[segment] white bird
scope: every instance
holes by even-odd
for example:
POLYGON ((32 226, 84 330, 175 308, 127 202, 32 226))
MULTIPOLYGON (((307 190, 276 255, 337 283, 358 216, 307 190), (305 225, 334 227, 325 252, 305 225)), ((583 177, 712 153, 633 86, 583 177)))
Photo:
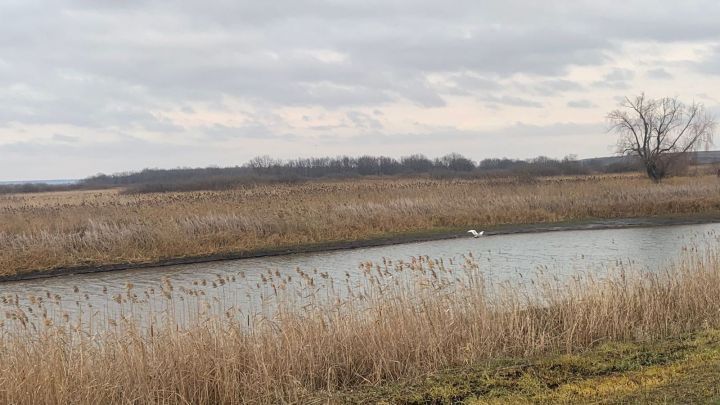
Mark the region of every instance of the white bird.
POLYGON ((477 231, 473 229, 474 230, 470 230, 467 232, 472 234, 474 238, 479 238, 477 237, 483 236, 484 232, 484 231, 477 232, 477 231))

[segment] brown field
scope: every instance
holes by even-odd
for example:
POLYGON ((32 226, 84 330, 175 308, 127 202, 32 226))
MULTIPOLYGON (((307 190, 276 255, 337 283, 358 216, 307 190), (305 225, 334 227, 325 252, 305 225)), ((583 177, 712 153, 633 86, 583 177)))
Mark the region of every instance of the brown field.
POLYGON ((660 215, 713 214, 720 213, 720 179, 706 175, 670 178, 658 185, 638 175, 590 176, 542 179, 530 182, 520 182, 509 179, 489 180, 374 179, 319 182, 291 185, 257 186, 228 191, 127 195, 118 190, 66 192, 0 196, 0 275, 12 275, 29 271, 83 265, 148 262, 169 258, 217 254, 349 240, 366 240, 379 237, 424 231, 458 230, 467 227, 486 229, 498 225, 581 220, 595 218, 646 217, 660 215))
MULTIPOLYGON (((674 266, 655 273, 638 273, 618 267, 600 275, 580 275, 561 281, 549 274, 538 274, 531 283, 506 283, 494 285, 483 277, 481 265, 468 256, 464 262, 454 264, 422 258, 405 263, 365 265, 361 269, 367 281, 349 297, 316 291, 312 279, 320 275, 267 280, 279 291, 272 297, 281 309, 267 316, 247 318, 237 307, 204 314, 194 326, 179 327, 169 318, 140 326, 138 309, 127 313, 104 330, 56 320, 47 314, 62 313, 62 306, 76 303, 33 297, 31 305, 18 305, 13 293, 1 298, 10 308, 0 332, 0 402, 18 404, 94 404, 133 403, 196 404, 372 402, 394 396, 401 403, 451 402, 466 399, 482 402, 591 402, 621 394, 648 398, 642 389, 680 383, 697 400, 706 401, 719 393, 712 390, 720 375, 710 371, 720 363, 719 338, 720 310, 720 252, 716 250, 704 255, 689 253, 674 266), (305 293, 319 299, 300 308, 288 304, 285 286, 306 286, 305 293), (711 333, 703 340, 666 346, 663 339, 705 331, 711 333), (660 344, 644 352, 632 348, 637 343, 660 344), (546 362, 537 356, 559 355, 576 355, 546 362), (511 367, 490 368, 501 359, 511 359, 511 367), (445 369, 448 377, 424 378, 445 369), (420 381, 419 385, 398 387, 404 381, 420 381)), ((161 291, 134 291, 130 284, 126 295, 113 299, 134 301, 140 309, 145 298, 173 300, 188 311, 201 311, 191 303, 192 293, 164 284, 161 291)), ((661 392, 647 402, 665 402, 668 392, 661 392)))

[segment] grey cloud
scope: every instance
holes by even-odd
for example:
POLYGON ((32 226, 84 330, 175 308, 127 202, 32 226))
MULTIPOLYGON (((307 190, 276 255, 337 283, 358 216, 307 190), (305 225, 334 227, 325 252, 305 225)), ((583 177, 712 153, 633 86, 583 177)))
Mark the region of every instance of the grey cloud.
MULTIPOLYGON (((63 141, 58 141, 58 134, 54 134, 49 140, 40 138, 30 138, 26 140, 2 144, 0 144, 0 151, 4 154, 12 156, 13 154, 27 156, 34 158, 41 158, 50 155, 62 155, 75 158, 82 157, 87 150, 92 149, 94 157, 108 157, 118 154, 137 152, 147 150, 153 143, 131 136, 121 136, 115 140, 103 142, 93 141, 89 142, 63 141)), ((65 138, 61 134, 60 139, 65 138)), ((170 145, 169 149, 174 148, 170 145)))
POLYGON ((647 77, 654 79, 667 80, 672 79, 673 75, 666 71, 665 69, 661 68, 654 68, 656 69, 651 69, 646 72, 647 77))
POLYGON ((325 132, 332 131, 340 129, 345 129, 349 127, 348 125, 344 124, 339 124, 335 125, 313 125, 308 127, 309 130, 316 131, 325 132))
POLYGON ((629 88, 630 86, 628 82, 634 78, 635 74, 632 70, 626 69, 615 68, 604 76, 602 79, 593 83, 594 86, 597 87, 603 88, 603 87, 621 90, 629 88))
POLYGON ((494 104, 506 105, 518 107, 540 108, 544 107, 542 103, 532 100, 519 97, 511 96, 506 96, 487 95, 483 96, 479 96, 478 99, 484 101, 494 104))
POLYGON ((502 89, 502 87, 498 81, 467 72, 451 74, 447 79, 447 82, 440 85, 435 85, 435 88, 441 93, 446 94, 467 96, 475 94, 479 92, 492 91, 497 91, 502 89))
POLYGON ((51 139, 53 142, 66 143, 75 143, 80 141, 80 138, 76 136, 71 136, 60 134, 54 134, 51 139))
POLYGON ((446 105, 445 100, 432 88, 425 83, 417 82, 408 82, 407 84, 395 89, 398 95, 414 103, 423 107, 442 107, 446 105))
MULTIPOLYGON (((79 90, 97 102, 93 105, 78 104, 79 115, 104 118, 101 109, 109 102, 161 107, 183 101, 216 100, 223 95, 279 105, 372 105, 403 98, 422 106, 444 106, 440 93, 425 81, 425 74, 435 72, 469 73, 482 79, 458 78, 457 90, 493 89, 496 78, 521 73, 556 76, 562 74, 570 64, 596 64, 607 60, 606 51, 617 48, 615 40, 629 38, 671 38, 703 39, 720 32, 708 16, 719 7, 711 2, 670 12, 660 7, 644 8, 642 2, 625 5, 610 13, 590 2, 538 4, 510 0, 501 4, 463 0, 451 7, 436 1, 370 1, 330 2, 317 0, 279 1, 268 4, 245 1, 176 2, 171 8, 159 1, 113 3, 86 1, 74 1, 5 3, 0 10, 6 18, 0 32, 1 69, 7 73, 0 81, 25 82, 44 86, 56 96, 58 105, 70 105, 74 100, 69 95, 79 90), (89 82, 73 82, 56 74, 58 69, 74 70, 80 76, 101 78, 117 89, 134 89, 134 94, 111 95, 89 82), (345 55, 342 61, 327 64, 305 49, 327 50, 345 55), (649 28, 626 22, 635 18, 640 9, 649 28), (695 17, 676 21, 677 14, 695 17), (666 30, 652 30, 649 26, 665 26, 666 30)), ((542 84, 536 91, 547 94, 573 90, 572 84, 559 81, 542 84)), ((58 118, 29 102, 27 106, 54 121, 58 118)), ((83 123, 78 117, 64 121, 83 123)))
POLYGON ((621 69, 617 68, 612 70, 612 71, 605 75, 604 80, 610 82, 614 82, 631 80, 634 76, 634 72, 628 69, 621 69))
POLYGON ((511 126, 505 128, 497 133, 503 135, 517 137, 529 137, 560 136, 585 135, 592 134, 603 134, 607 131, 604 123, 584 123, 562 122, 549 125, 536 125, 519 122, 511 126))
MULTIPOLYGON (((563 122, 546 125, 535 125, 518 122, 495 130, 462 130, 451 126, 429 127, 421 127, 419 132, 387 134, 376 133, 371 136, 366 134, 350 137, 349 140, 356 142, 370 142, 380 144, 386 143, 403 144, 409 144, 427 142, 437 142, 438 138, 445 142, 465 141, 474 140, 483 141, 491 138, 514 139, 518 140, 541 139, 548 137, 562 138, 576 136, 598 135, 607 133, 605 123, 583 123, 563 122)), ((338 139, 327 137, 327 141, 345 142, 349 139, 338 139)))
POLYGON ((215 124, 204 127, 199 131, 203 138, 213 142, 230 140, 231 139, 271 139, 292 140, 298 137, 292 134, 273 131, 270 126, 257 122, 252 122, 244 125, 231 125, 215 124))
POLYGON ((564 79, 555 79, 553 80, 548 80, 542 81, 534 85, 533 89, 536 94, 547 96, 552 96, 558 94, 574 91, 579 91, 584 90, 584 86, 576 82, 564 79))
MULTIPOLYGON (((213 165, 228 166, 241 164, 259 153, 242 143, 237 144, 188 139, 181 144, 152 141, 129 135, 117 134, 111 139, 101 141, 92 139, 69 143, 52 142, 45 139, 31 138, 21 141, 0 144, 0 179, 22 179, 47 178, 48 173, 56 178, 80 178, 100 172, 110 173, 147 168, 206 167, 213 165)), ((297 140, 292 134, 271 139, 263 137, 249 137, 241 138, 256 145, 265 142, 281 142, 287 145, 293 145, 297 140)), ((237 129, 230 127, 224 129, 231 132, 237 129)), ((224 128, 214 128, 219 134, 224 128)))
POLYGON ((85 142, 63 143, 30 140, 19 142, 0 144, 0 176, 5 179, 72 178, 83 178, 99 172, 110 173, 156 167, 172 168, 181 166, 188 167, 206 167, 217 162, 222 158, 222 165, 239 164, 251 157, 252 151, 239 150, 230 156, 224 155, 223 149, 207 144, 198 144, 190 147, 158 142, 151 142, 130 136, 122 136, 114 140, 105 142, 85 142))
POLYGON ((697 70, 709 74, 716 75, 720 75, 720 45, 717 45, 712 49, 712 53, 706 56, 703 61, 695 62, 688 63, 697 70))
POLYGON ((364 130, 379 130, 383 129, 382 123, 377 119, 367 114, 361 112, 355 111, 350 111, 346 113, 347 118, 352 122, 355 127, 364 130))
MULTIPOLYGON (((558 95, 591 98, 574 94, 596 86, 610 90, 627 88, 635 78, 633 71, 615 70, 586 89, 566 77, 570 67, 613 65, 613 54, 629 43, 718 43, 720 2, 700 0, 681 5, 645 0, 609 4, 593 1, 458 0, 449 3, 435 0, 277 0, 272 2, 211 0, 202 2, 182 0, 170 3, 157 0, 100 1, 86 0, 26 1, 0 1, 0 128, 61 125, 127 133, 154 132, 186 138, 226 139, 288 136, 286 126, 260 119, 236 127, 225 122, 226 127, 186 128, 166 118, 164 113, 227 112, 247 106, 267 114, 285 107, 316 107, 347 110, 383 110, 388 103, 410 103, 425 108, 443 107, 451 96, 471 96, 495 108, 520 107, 540 108, 558 95)), ((701 73, 720 74, 720 46, 706 60, 687 63, 701 73)), ((648 75, 658 77, 663 73, 648 71, 648 75)))
POLYGON ((571 108, 576 108, 585 109, 592 108, 596 107, 596 105, 590 101, 585 99, 580 99, 582 100, 572 100, 567 103, 567 106, 571 108))
POLYGON ((146 97, 140 92, 130 86, 109 80, 63 72, 50 72, 44 78, 47 83, 26 83, 0 88, 0 124, 12 122, 30 124, 62 124, 93 128, 106 128, 117 127, 175 131, 180 129, 168 121, 153 114, 148 111, 158 107, 158 103, 146 97))

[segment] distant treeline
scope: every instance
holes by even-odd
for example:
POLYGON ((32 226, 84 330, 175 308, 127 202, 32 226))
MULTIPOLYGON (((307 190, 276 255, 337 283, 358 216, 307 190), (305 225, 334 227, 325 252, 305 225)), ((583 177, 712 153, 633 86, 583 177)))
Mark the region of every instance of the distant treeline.
POLYGON ((204 168, 150 169, 135 172, 93 176, 80 182, 78 186, 89 188, 123 187, 130 193, 207 190, 220 190, 251 184, 272 183, 276 182, 289 183, 322 178, 352 178, 368 176, 423 176, 439 178, 506 177, 530 178, 540 176, 574 175, 581 174, 632 171, 639 170, 639 165, 632 159, 625 159, 609 165, 600 160, 593 162, 578 161, 573 155, 558 160, 543 156, 528 160, 506 159, 485 159, 477 163, 457 153, 433 159, 417 154, 396 159, 391 157, 380 156, 303 158, 290 160, 280 160, 265 156, 255 157, 242 166, 220 168, 214 167, 204 168))
POLYGON ((541 176, 550 176, 637 171, 641 167, 634 158, 623 158, 580 160, 571 155, 561 159, 554 159, 542 156, 526 160, 502 158, 486 159, 476 162, 457 153, 453 153, 439 158, 431 159, 419 154, 403 157, 399 159, 383 156, 301 158, 289 160, 280 160, 265 156, 255 157, 242 166, 226 167, 159 169, 147 169, 137 172, 118 173, 109 175, 101 174, 84 179, 74 184, 57 185, 39 184, 0 185, 0 193, 21 193, 123 187, 129 193, 210 190, 222 190, 251 184, 300 182, 312 179, 331 178, 352 178, 368 176, 420 176, 443 178, 516 177, 526 179, 541 176))

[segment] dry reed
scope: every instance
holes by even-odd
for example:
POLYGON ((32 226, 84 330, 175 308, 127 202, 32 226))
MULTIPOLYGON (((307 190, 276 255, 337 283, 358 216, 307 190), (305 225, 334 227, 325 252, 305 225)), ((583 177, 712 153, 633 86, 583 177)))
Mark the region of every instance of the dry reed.
MULTIPOLYGON (((21 316, 8 316, 0 344, 0 402, 45 404, 76 403, 192 403, 305 402, 320 398, 333 398, 334 392, 416 376, 447 367, 478 363, 501 356, 530 356, 551 352, 576 352, 609 340, 652 340, 720 324, 720 251, 712 250, 700 257, 691 252, 665 271, 642 273, 616 267, 605 274, 587 274, 561 279, 542 273, 527 283, 508 282, 496 285, 485 279, 477 263, 469 256, 464 263, 449 264, 425 258, 397 264, 365 264, 362 269, 366 280, 362 288, 316 300, 299 307, 287 300, 290 295, 276 294, 275 311, 248 324, 245 318, 223 312, 209 314, 182 328, 169 319, 145 326, 128 314, 107 330, 91 330, 69 322, 32 323, 21 316)), ((306 275, 303 286, 313 287, 313 276, 306 275)), ((312 297, 314 288, 305 292, 312 297)))
POLYGON ((33 270, 72 266, 155 261, 166 258, 218 254, 348 240, 370 239, 388 235, 465 227, 489 227, 493 225, 567 221, 595 218, 613 218, 720 213, 720 182, 714 176, 676 177, 656 185, 641 176, 617 176, 553 178, 526 183, 509 180, 437 180, 409 179, 341 181, 286 185, 259 186, 220 192, 196 192, 138 195, 122 195, 116 190, 97 192, 90 191, 0 196, 0 275, 15 274, 33 270))

